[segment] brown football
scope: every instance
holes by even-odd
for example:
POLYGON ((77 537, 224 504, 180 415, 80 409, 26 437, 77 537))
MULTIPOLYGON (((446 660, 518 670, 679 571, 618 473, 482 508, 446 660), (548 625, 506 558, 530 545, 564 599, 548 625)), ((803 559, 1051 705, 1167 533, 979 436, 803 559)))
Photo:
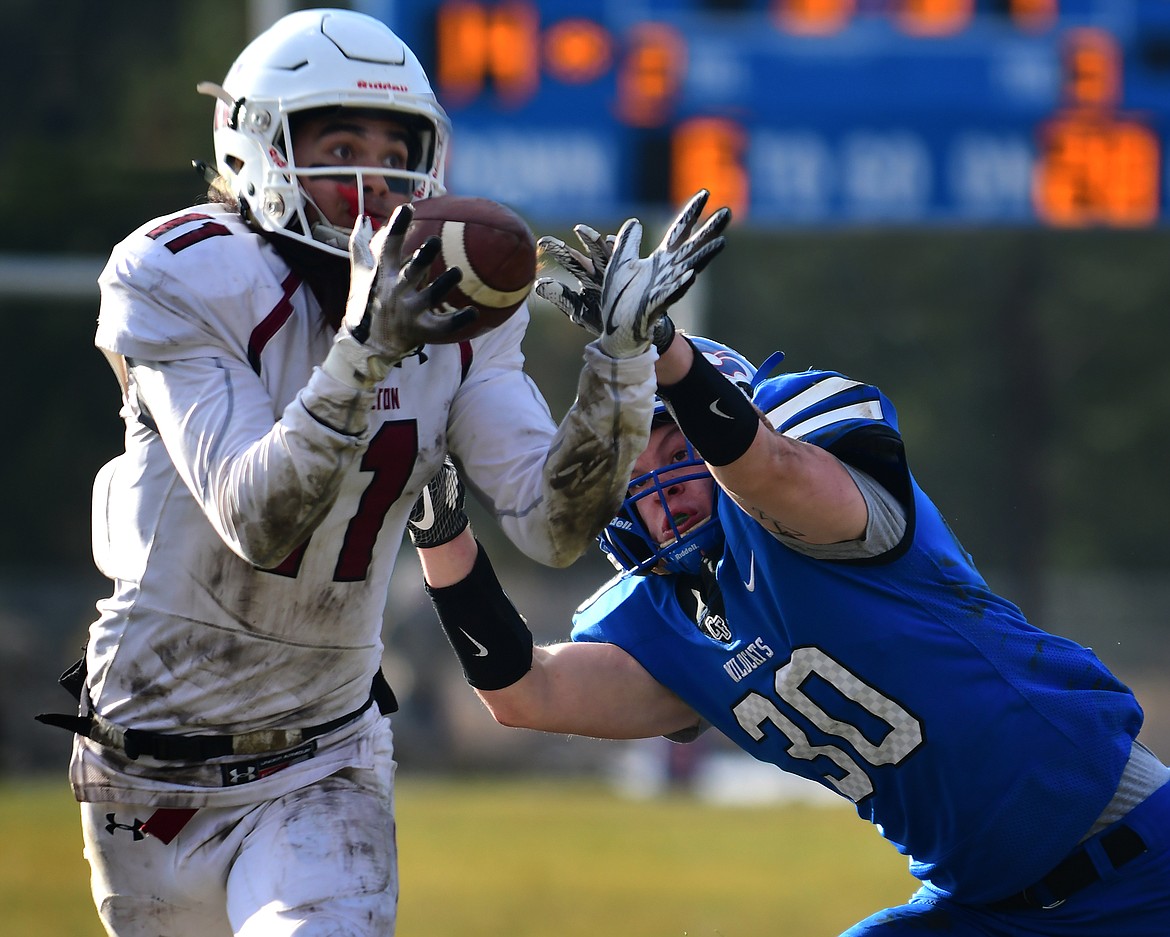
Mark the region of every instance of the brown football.
POLYGON ((453 341, 468 339, 498 326, 514 314, 530 293, 536 274, 536 245, 533 233, 525 221, 512 209, 496 201, 480 197, 445 195, 413 202, 414 215, 404 241, 403 258, 407 257, 432 235, 440 237, 442 248, 431 269, 432 278, 449 267, 460 267, 463 278, 445 297, 443 307, 455 310, 471 304, 479 310, 479 317, 472 329, 462 329, 447 340, 453 341))

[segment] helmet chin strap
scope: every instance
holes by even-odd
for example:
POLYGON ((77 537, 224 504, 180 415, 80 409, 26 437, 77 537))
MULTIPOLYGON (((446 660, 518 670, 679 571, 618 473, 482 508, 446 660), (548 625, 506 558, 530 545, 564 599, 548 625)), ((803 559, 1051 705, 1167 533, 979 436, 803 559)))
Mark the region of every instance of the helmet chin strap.
POLYGON ((333 247, 348 250, 351 232, 323 222, 319 222, 311 225, 311 234, 314 239, 333 247))
MULTIPOLYGON (((347 250, 352 230, 344 229, 323 220, 311 224, 311 232, 314 239, 331 246, 347 250)), ((356 185, 338 181, 334 183, 337 194, 344 199, 355 217, 361 217, 364 208, 362 195, 356 185)), ((304 192, 306 202, 314 209, 320 218, 324 219, 325 215, 321 208, 304 192)), ((375 231, 381 226, 380 222, 372 217, 371 222, 375 231)))

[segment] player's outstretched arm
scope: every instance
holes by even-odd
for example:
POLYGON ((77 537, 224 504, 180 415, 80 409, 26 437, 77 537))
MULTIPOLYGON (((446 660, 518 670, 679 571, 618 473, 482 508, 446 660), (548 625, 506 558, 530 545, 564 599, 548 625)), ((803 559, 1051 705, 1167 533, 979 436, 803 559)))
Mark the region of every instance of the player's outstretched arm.
POLYGON ((865 533, 867 518, 866 502, 843 464, 825 449, 776 433, 754 404, 686 341, 676 341, 659 362, 659 391, 683 432, 708 465, 718 484, 749 514, 769 530, 813 544, 837 543, 857 539, 865 533))
POLYGON ((499 724, 545 731, 617 739, 670 735, 698 724, 699 718, 681 699, 657 682, 628 653, 611 644, 565 643, 536 648, 526 623, 501 587, 485 551, 474 538, 463 509, 462 484, 449 460, 428 486, 412 514, 407 528, 417 550, 435 611, 470 683, 499 724))
POLYGON ((583 250, 578 251, 553 238, 540 239, 543 247, 578 280, 576 290, 547 277, 537 282, 535 290, 598 339, 587 347, 575 401, 556 431, 543 466, 539 515, 528 516, 542 525, 550 547, 542 561, 561 568, 580 558, 620 507, 633 464, 648 440, 656 378, 652 342, 661 352, 670 346, 675 331, 665 312, 692 284, 695 277, 725 245, 721 234, 731 215, 722 208, 695 231, 709 193, 701 191, 684 207, 657 248, 646 259, 640 259, 641 224, 631 218, 617 236, 604 237, 584 224, 576 228, 583 250))

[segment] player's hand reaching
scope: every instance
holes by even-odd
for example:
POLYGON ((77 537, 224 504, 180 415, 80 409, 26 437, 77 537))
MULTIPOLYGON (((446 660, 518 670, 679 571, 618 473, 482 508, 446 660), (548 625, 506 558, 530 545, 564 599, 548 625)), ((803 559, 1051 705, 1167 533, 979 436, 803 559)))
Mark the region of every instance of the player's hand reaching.
POLYGON ((428 272, 441 247, 437 238, 430 239, 403 262, 401 255, 405 235, 413 216, 412 206, 404 203, 375 235, 369 217, 360 218, 350 237, 350 287, 342 327, 322 367, 338 379, 360 389, 369 389, 384 379, 390 367, 420 348, 470 324, 479 313, 471 306, 449 313, 436 310, 446 294, 463 278, 458 267, 450 267, 428 284, 428 272))
MULTIPOLYGON (((603 236, 589 225, 579 224, 573 229, 583 248, 582 252, 570 247, 564 241, 550 236, 541 237, 539 244, 543 251, 553 257, 567 272, 578 280, 581 288, 573 290, 551 278, 543 278, 535 284, 536 292, 562 310, 569 319, 598 338, 603 331, 600 303, 604 275, 617 239, 615 234, 603 236)), ((653 341, 660 352, 664 352, 675 334, 674 324, 665 313, 655 325, 653 341)))
POLYGON ((553 257, 566 272, 578 281, 580 289, 574 290, 551 278, 539 278, 534 285, 535 292, 562 310, 569 319, 595 336, 602 334, 600 299, 605 271, 611 257, 616 235, 603 236, 593 228, 579 223, 573 229, 584 250, 579 251, 570 247, 562 240, 549 236, 540 237, 538 244, 541 251, 553 257))
POLYGON ((420 550, 439 546, 452 540, 468 526, 469 520, 465 512, 465 488, 452 461, 447 457, 420 495, 408 518, 407 529, 413 545, 420 550))
POLYGON ((693 196, 672 223, 661 243, 646 259, 639 258, 643 225, 636 219, 629 219, 615 236, 604 237, 585 224, 573 228, 584 249, 579 252, 554 237, 541 237, 539 245, 579 281, 576 290, 552 278, 540 278, 535 285, 535 292, 561 310, 572 321, 600 337, 600 348, 614 358, 630 357, 648 349, 652 342, 663 352, 673 338, 674 328, 665 311, 687 291, 697 275, 726 244, 722 233, 731 219, 730 209, 720 207, 696 233, 691 233, 710 195, 705 189, 693 196))

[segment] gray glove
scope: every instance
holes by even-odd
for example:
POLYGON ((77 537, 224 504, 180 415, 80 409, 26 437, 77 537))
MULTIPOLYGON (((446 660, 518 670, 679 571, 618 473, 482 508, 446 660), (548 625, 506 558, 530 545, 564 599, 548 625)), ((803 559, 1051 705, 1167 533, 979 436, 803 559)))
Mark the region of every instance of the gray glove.
POLYGON ((465 488, 452 461, 448 457, 421 493, 408 518, 407 530, 413 545, 417 548, 424 549, 439 546, 455 538, 468 526, 469 520, 465 512, 465 488))
POLYGON ((603 236, 593 228, 580 223, 572 228, 582 245, 583 251, 575 250, 558 238, 544 236, 539 239, 538 245, 541 251, 552 256, 567 273, 578 280, 581 289, 571 290, 552 278, 539 278, 534 285, 537 293, 560 308, 570 320, 597 337, 602 332, 600 305, 600 299, 605 271, 611 258, 616 235, 603 236))
POLYGON ((369 218, 363 216, 354 227, 350 240, 351 267, 349 292, 344 318, 335 342, 321 368, 343 382, 358 389, 370 389, 384 379, 390 368, 428 342, 435 342, 473 322, 479 313, 471 306, 452 312, 435 311, 445 295, 462 279, 462 272, 456 267, 449 268, 427 285, 428 272, 440 249, 438 237, 429 239, 404 263, 401 258, 404 238, 413 216, 413 206, 404 203, 375 235, 369 218))
POLYGON ((665 310, 685 294, 697 275, 726 244, 721 234, 730 220, 730 210, 724 207, 715 212, 695 234, 690 234, 710 195, 705 189, 693 196, 672 223, 662 242, 646 259, 639 259, 642 225, 636 218, 627 220, 617 235, 604 237, 584 224, 573 228, 584 249, 579 252, 554 237, 541 237, 539 246, 579 281, 577 290, 551 278, 541 278, 535 283, 534 292, 561 310, 573 322, 600 337, 601 350, 613 358, 631 357, 647 349, 652 342, 663 352, 674 335, 674 328, 665 310))

